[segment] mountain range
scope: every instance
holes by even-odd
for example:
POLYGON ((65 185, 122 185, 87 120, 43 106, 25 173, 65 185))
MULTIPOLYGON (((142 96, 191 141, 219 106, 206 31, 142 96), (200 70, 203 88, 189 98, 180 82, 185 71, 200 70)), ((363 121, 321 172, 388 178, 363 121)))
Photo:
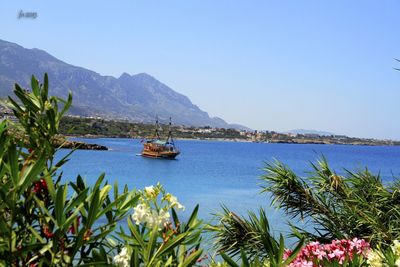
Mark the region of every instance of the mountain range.
POLYGON ((101 75, 91 70, 68 64, 40 49, 27 49, 21 46, 4 40, 0 40, 0 97, 5 97, 12 94, 14 83, 19 83, 22 87, 29 88, 31 75, 35 75, 40 81, 45 73, 49 75, 50 94, 65 98, 71 89, 73 96, 73 105, 70 111, 71 115, 102 117, 108 119, 124 120, 149 123, 154 122, 156 115, 161 122, 167 122, 169 117, 173 118, 174 124, 190 126, 208 126, 224 128, 247 128, 241 125, 229 124, 219 117, 211 117, 197 106, 192 103, 188 97, 177 92, 150 75, 145 73, 131 75, 124 73, 118 78, 101 75))

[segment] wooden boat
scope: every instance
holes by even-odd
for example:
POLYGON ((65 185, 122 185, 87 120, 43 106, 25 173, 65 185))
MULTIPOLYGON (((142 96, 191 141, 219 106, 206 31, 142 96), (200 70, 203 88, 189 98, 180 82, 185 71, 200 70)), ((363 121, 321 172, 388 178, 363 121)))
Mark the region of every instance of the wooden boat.
POLYGON ((173 159, 181 153, 176 147, 172 136, 171 127, 171 118, 170 118, 168 135, 165 141, 160 138, 159 130, 160 126, 156 118, 155 133, 155 137, 143 141, 143 149, 141 153, 142 156, 152 158, 173 159))

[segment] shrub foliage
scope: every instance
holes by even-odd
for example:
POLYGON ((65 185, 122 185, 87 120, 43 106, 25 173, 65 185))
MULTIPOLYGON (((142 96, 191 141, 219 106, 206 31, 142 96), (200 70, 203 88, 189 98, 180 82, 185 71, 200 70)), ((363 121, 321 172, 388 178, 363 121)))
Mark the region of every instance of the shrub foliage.
MULTIPOLYGON (((60 169, 68 159, 69 154, 55 162, 55 154, 58 150, 57 139, 60 120, 72 103, 71 93, 66 100, 48 95, 48 78, 46 74, 42 85, 33 76, 31 82, 32 90, 26 90, 15 84, 14 92, 17 98, 9 98, 8 104, 19 122, 15 123, 4 119, 0 125, 0 266, 93 266, 97 265, 142 266, 193 266, 202 253, 199 244, 199 234, 195 235, 201 223, 196 219, 197 209, 193 214, 188 224, 181 223, 173 210, 175 227, 173 232, 170 224, 164 223, 159 227, 151 228, 146 225, 133 225, 130 216, 132 209, 140 200, 141 195, 135 191, 129 191, 126 185, 121 191, 116 182, 113 187, 106 182, 104 173, 89 187, 78 174, 74 182, 65 182, 60 169), (136 260, 128 263, 118 251, 123 248, 128 257, 136 260), (128 219, 129 230, 125 232, 119 221, 128 219), (192 246, 197 248, 196 252, 190 254, 192 246), (167 233, 168 241, 162 238, 167 233)), ((173 207, 172 203, 164 212, 169 213, 173 207)))
POLYGON ((373 247, 379 244, 387 246, 400 237, 400 181, 397 179, 385 185, 379 175, 374 175, 367 170, 355 172, 345 170, 345 175, 339 175, 330 168, 324 157, 315 164, 312 164, 312 170, 307 178, 303 178, 294 173, 289 167, 277 161, 265 167, 266 174, 261 178, 264 182, 262 191, 272 193, 273 204, 282 209, 293 218, 299 218, 307 220, 314 226, 314 231, 308 231, 301 229, 296 229, 302 234, 306 236, 311 240, 316 240, 327 243, 334 239, 351 239, 355 237, 364 239, 370 242, 373 247))

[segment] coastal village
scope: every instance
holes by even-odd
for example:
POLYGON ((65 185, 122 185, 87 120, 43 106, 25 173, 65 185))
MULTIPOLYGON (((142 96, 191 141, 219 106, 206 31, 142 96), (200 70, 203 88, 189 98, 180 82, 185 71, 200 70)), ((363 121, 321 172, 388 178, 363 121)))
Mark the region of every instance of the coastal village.
MULTIPOLYGON (((400 145, 400 141, 390 140, 381 140, 370 138, 364 138, 350 137, 343 135, 321 135, 313 133, 297 134, 299 133, 282 133, 266 130, 262 131, 254 130, 216 128, 208 126, 203 127, 183 126, 173 126, 172 129, 173 134, 176 139, 216 140, 224 141, 243 142, 276 143, 299 144, 329 144, 352 145, 386 145, 391 146, 396 145, 400 145)), ((62 121, 60 127, 62 133, 74 136, 97 137, 114 137, 137 138, 146 138, 151 137, 154 133, 154 124, 137 123, 125 121, 106 120, 101 118, 70 116, 66 116, 62 121)), ((167 128, 167 124, 160 124, 166 133, 167 128)))
MULTIPOLYGON (((206 126, 202 127, 186 126, 172 126, 172 132, 176 139, 214 140, 240 142, 276 143, 299 144, 329 144, 352 145, 388 145, 386 146, 400 145, 400 141, 390 140, 381 140, 370 138, 364 138, 350 137, 343 135, 321 135, 314 133, 306 133, 302 134, 296 133, 283 133, 265 130, 261 131, 229 128, 229 129, 206 126)), ((76 136, 93 138, 98 137, 142 138, 152 137, 154 130, 154 125, 152 124, 104 119, 100 117, 88 117, 74 116, 70 115, 63 118, 60 125, 60 129, 61 133, 67 136, 76 136)), ((7 118, 12 120, 16 119, 9 109, 0 105, 0 120, 7 118)), ((166 130, 167 124, 161 124, 160 127, 166 130)))

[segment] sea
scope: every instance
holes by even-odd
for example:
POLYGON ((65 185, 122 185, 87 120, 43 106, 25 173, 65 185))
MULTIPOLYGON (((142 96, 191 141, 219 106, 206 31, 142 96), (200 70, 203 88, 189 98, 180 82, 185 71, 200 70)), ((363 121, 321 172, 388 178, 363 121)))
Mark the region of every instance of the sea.
MULTIPOLYGON (((208 223, 215 223, 215 215, 222 212, 221 206, 225 206, 237 214, 245 217, 248 211, 257 212, 261 207, 266 211, 272 231, 285 233, 289 232, 288 222, 290 219, 281 211, 275 207, 271 206, 271 197, 265 193, 261 193, 263 182, 260 178, 266 172, 262 169, 268 164, 278 160, 290 167, 300 176, 306 176, 312 169, 310 163, 315 162, 323 156, 327 158, 330 165, 338 174, 344 174, 347 170, 354 171, 366 169, 381 176, 384 182, 387 183, 400 176, 400 147, 392 146, 317 145, 313 144, 280 144, 199 140, 179 140, 175 142, 182 153, 174 160, 151 159, 139 156, 142 146, 140 139, 105 138, 89 139, 75 138, 75 140, 108 146, 109 151, 77 150, 71 155, 70 159, 62 168, 64 181, 74 181, 79 173, 85 179, 88 184, 93 184, 101 173, 105 173, 107 181, 112 184, 117 180, 120 187, 126 184, 131 189, 144 189, 144 187, 161 183, 167 191, 176 196, 186 209, 180 216, 184 219, 188 217, 195 206, 199 204, 199 218, 208 223)), ((62 150, 58 152, 57 157, 65 155, 69 150, 62 150)), ((306 223, 297 220, 296 224, 306 223)))

